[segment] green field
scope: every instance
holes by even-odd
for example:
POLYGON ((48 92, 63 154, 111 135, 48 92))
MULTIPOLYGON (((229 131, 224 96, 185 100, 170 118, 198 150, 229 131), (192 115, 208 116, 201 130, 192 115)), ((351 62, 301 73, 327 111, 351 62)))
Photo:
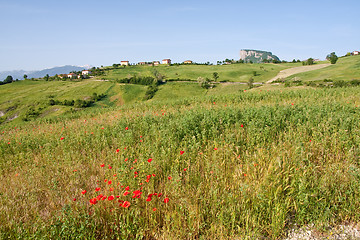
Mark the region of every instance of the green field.
MULTIPOLYGON (((360 86, 316 88, 303 86, 265 85, 251 89, 245 84, 233 83, 216 84, 215 88, 205 89, 195 82, 168 82, 160 85, 152 100, 143 101, 147 86, 101 81, 91 79, 78 82, 64 81, 21 81, 0 86, 0 111, 5 113, 0 129, 0 239, 283 239, 289 230, 303 226, 312 226, 321 236, 331 237, 328 227, 346 223, 356 224, 360 221, 360 86), (78 109, 72 106, 49 105, 49 100, 89 99, 94 93, 107 95, 89 107, 78 109), (40 113, 26 122, 21 119, 31 107, 40 113)), ((340 75, 339 71, 346 71, 351 68, 343 66, 343 61, 349 61, 348 65, 355 66, 357 58, 342 58, 328 69, 339 68, 331 76, 340 75)), ((199 68, 216 66, 189 66, 199 68)), ((211 70, 203 74, 213 74, 211 70)))
POLYGON ((340 80, 349 81, 355 79, 360 80, 360 56, 351 56, 347 57, 343 57, 338 60, 336 64, 330 66, 322 69, 317 70, 298 74, 288 77, 286 80, 294 79, 295 76, 297 80, 306 81, 322 81, 326 79, 334 81, 340 80))
POLYGON ((153 66, 128 66, 124 68, 114 69, 106 72, 106 75, 101 77, 102 78, 112 80, 127 78, 131 76, 153 76, 154 69, 155 70, 166 76, 166 79, 186 79, 195 80, 199 77, 209 78, 212 79, 213 72, 217 72, 219 75, 218 81, 243 82, 247 82, 250 77, 254 78, 255 82, 263 82, 277 75, 278 72, 286 68, 298 66, 298 63, 294 64, 288 64, 242 64, 220 65, 184 65, 172 66, 162 65, 151 67, 153 66), (253 75, 254 71, 256 71, 256 76, 253 75))

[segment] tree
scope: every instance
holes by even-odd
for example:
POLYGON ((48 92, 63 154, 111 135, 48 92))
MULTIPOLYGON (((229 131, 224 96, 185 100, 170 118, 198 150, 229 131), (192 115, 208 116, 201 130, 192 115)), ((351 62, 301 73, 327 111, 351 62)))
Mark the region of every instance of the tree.
POLYGON ((47 73, 46 76, 44 78, 47 82, 49 79, 49 75, 47 73))
POLYGON ((254 79, 251 77, 250 77, 247 83, 247 84, 250 90, 251 89, 253 88, 254 79))
POLYGON ((24 74, 23 78, 26 80, 28 76, 25 74, 24 74))
POLYGON ((10 75, 9 74, 3 82, 5 84, 13 82, 13 77, 10 75))
POLYGON ((215 82, 216 82, 219 77, 219 74, 216 72, 213 73, 213 78, 215 82))
POLYGON ((313 58, 309 58, 308 60, 307 58, 306 65, 313 65, 314 63, 314 59, 313 58))
POLYGON ((334 52, 330 53, 329 55, 327 55, 326 59, 330 61, 332 63, 330 64, 335 64, 337 62, 338 58, 336 54, 334 53, 336 52, 334 52))

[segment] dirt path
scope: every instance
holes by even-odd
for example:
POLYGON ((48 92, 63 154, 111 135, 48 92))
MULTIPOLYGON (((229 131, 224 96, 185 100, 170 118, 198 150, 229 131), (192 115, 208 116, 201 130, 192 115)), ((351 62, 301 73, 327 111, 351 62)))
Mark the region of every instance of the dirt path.
POLYGON ((277 76, 273 78, 266 82, 266 83, 270 83, 277 80, 278 79, 280 79, 288 77, 292 75, 304 72, 311 71, 323 68, 328 66, 332 64, 328 63, 326 64, 319 64, 307 66, 303 66, 286 69, 279 72, 277 76))

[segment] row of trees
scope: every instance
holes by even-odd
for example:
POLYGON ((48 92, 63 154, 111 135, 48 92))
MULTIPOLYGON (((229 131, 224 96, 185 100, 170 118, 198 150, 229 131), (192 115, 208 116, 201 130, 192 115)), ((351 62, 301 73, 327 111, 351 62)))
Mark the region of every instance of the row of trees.
POLYGON ((49 105, 60 105, 69 106, 73 106, 76 108, 84 108, 89 107, 96 102, 101 100, 107 96, 105 94, 101 94, 93 93, 93 94, 90 98, 90 100, 83 100, 79 99, 75 100, 65 100, 63 101, 51 99, 49 101, 49 105))

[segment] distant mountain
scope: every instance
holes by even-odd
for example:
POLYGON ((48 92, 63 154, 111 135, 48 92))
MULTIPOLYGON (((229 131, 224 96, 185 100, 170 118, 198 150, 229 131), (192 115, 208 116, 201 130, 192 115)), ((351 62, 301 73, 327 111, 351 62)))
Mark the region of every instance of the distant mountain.
POLYGON ((244 49, 240 51, 240 59, 246 61, 244 62, 248 62, 252 61, 254 63, 260 63, 264 61, 265 60, 270 60, 280 61, 280 59, 275 55, 274 55, 270 52, 258 50, 244 49))
POLYGON ((87 69, 91 66, 85 66, 81 67, 77 66, 67 65, 66 66, 56 67, 42 70, 38 71, 28 71, 22 70, 6 71, 0 72, 0 81, 3 81, 8 75, 12 76, 14 80, 17 79, 22 80, 25 73, 29 78, 38 78, 46 76, 47 73, 49 76, 53 76, 57 74, 67 74, 73 71, 80 71, 86 69, 87 69))

